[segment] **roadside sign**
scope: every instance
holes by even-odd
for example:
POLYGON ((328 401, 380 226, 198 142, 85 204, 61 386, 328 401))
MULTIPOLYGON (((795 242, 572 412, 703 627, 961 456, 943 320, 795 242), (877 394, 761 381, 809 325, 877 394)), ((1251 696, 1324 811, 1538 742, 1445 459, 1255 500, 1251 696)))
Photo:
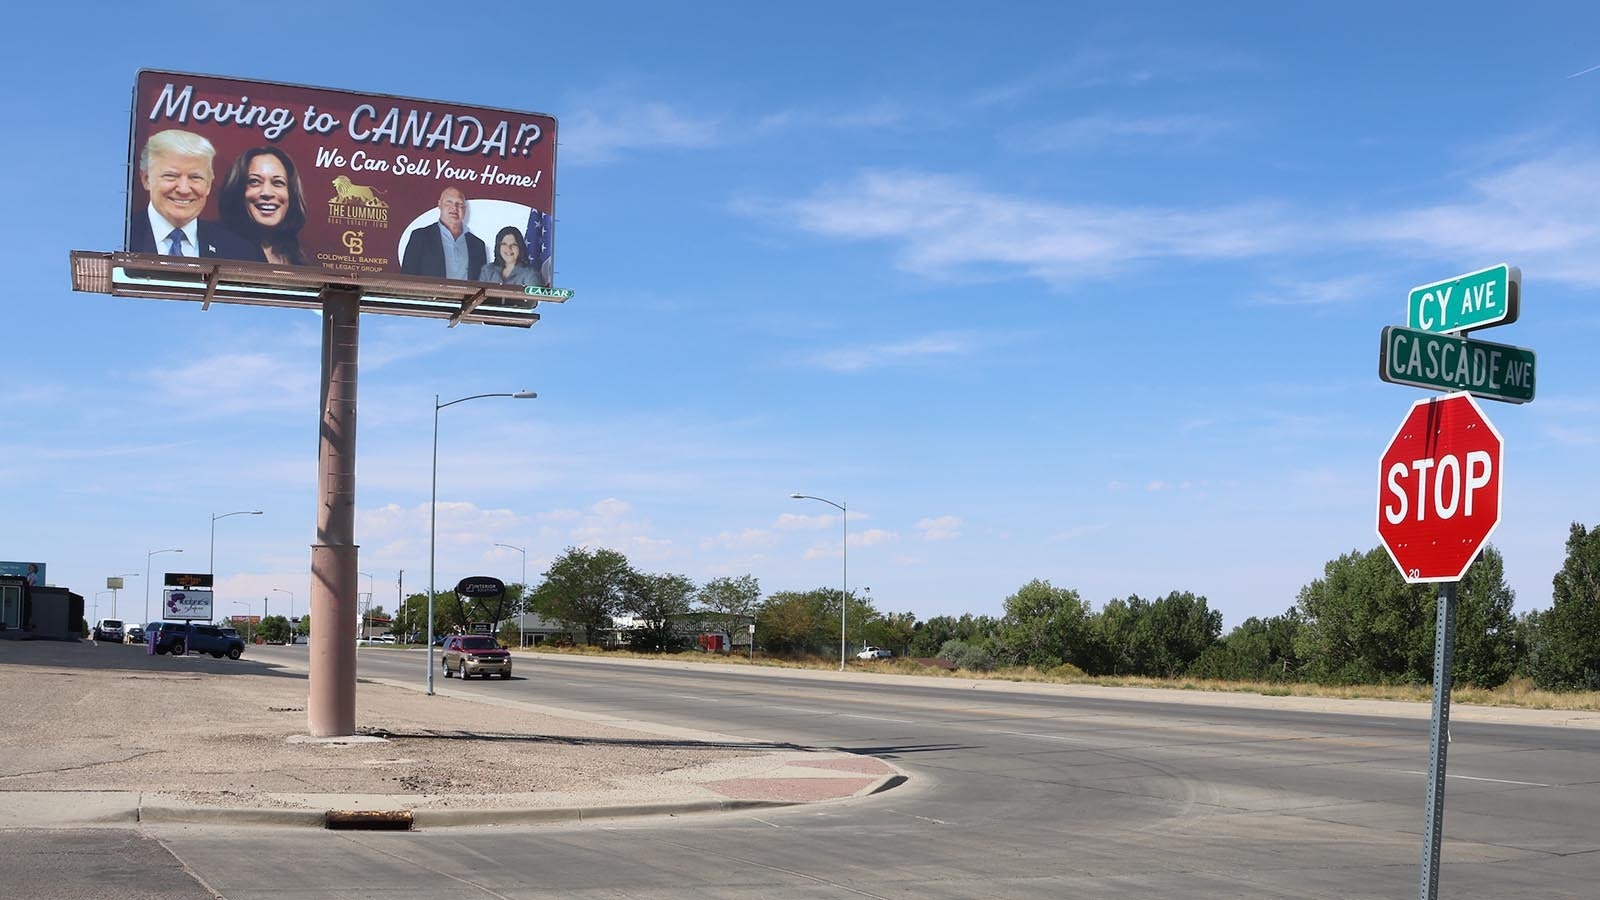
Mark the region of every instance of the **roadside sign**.
POLYGON ((1520 300, 1521 270, 1503 263, 1496 266, 1413 288, 1409 293, 1407 327, 1435 333, 1449 333, 1512 323, 1518 318, 1520 300))
POLYGON ((1380 479, 1376 531, 1407 583, 1458 581, 1478 555, 1500 520, 1503 440, 1469 394, 1459 393, 1416 401, 1380 458, 1380 479))
POLYGON ((164 574, 164 585, 174 587, 205 588, 213 588, 213 575, 209 573, 173 573, 169 572, 164 574))
POLYGON ((505 585, 501 580, 490 576, 473 576, 460 580, 455 589, 457 597, 480 599, 497 599, 503 596, 505 592, 505 585))
POLYGON ((1530 349, 1387 325, 1382 329, 1379 374, 1382 381, 1441 391, 1465 391, 1483 398, 1519 404, 1532 401, 1535 391, 1535 353, 1530 349))
POLYGON ((213 616, 212 592, 208 589, 179 589, 165 591, 162 610, 163 618, 173 620, 211 620, 213 616))

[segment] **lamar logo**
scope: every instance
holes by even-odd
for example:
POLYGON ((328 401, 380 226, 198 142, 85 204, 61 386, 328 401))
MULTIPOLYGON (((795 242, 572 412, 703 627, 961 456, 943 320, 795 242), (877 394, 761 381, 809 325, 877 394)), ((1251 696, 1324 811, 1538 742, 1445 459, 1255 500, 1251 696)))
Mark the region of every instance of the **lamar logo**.
POLYGON ((359 255, 363 254, 364 248, 363 232, 357 231, 345 231, 342 236, 342 242, 347 251, 352 254, 359 255))
POLYGON ((387 203, 378 196, 378 192, 371 186, 355 184, 347 176, 341 175, 332 179, 331 183, 335 190, 335 196, 328 201, 328 220, 329 224, 362 225, 374 225, 387 229, 389 212, 387 203))

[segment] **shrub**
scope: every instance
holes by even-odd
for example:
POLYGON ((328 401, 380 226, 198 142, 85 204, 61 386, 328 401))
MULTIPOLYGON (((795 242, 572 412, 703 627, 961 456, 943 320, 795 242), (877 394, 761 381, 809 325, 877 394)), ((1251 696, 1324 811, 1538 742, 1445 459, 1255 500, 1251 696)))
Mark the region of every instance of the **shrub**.
POLYGON ((941 647, 937 656, 955 664, 958 668, 979 671, 989 671, 994 667, 995 661, 993 655, 987 648, 953 639, 945 642, 941 647))

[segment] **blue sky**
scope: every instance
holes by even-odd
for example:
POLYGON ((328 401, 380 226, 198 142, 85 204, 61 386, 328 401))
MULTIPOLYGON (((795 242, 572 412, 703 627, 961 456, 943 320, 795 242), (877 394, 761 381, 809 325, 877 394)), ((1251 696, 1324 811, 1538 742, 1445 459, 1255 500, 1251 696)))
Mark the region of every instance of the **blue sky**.
POLYGON ((839 584, 842 524, 831 506, 788 498, 795 491, 849 503, 849 581, 884 611, 1000 614, 1003 598, 1034 577, 1077 589, 1091 602, 1184 589, 1205 595, 1229 624, 1284 611, 1331 557, 1376 546, 1377 458, 1419 391, 1377 380, 1379 329, 1404 322, 1408 288, 1504 261, 1523 268, 1523 319, 1479 336, 1538 351, 1538 398, 1526 407, 1484 402, 1507 445, 1501 548, 1519 611, 1546 607, 1570 522, 1600 523, 1596 287, 1600 287, 1599 12, 1584 4, 1452 5, 1447 13, 1387 4, 919 4, 813 3, 780 11, 749 4, 527 6, 457 17, 437 4, 176 6, 159 17, 132 5, 28 7, 14 26, 31 36, 0 59, 4 192, 18 207, 0 228, 12 270, 0 391, 11 414, 0 441, 0 559, 37 561, 109 616, 104 577, 132 572, 118 613, 143 617, 144 571, 205 571, 212 514, 263 509, 217 522, 218 614, 307 606, 314 525, 319 319, 310 312, 122 299, 70 291, 67 251, 118 249, 124 220, 128 104, 136 69, 150 67, 548 112, 559 118, 556 284, 577 292, 529 331, 370 316, 362 320, 356 538, 379 603, 426 586, 432 398, 531 388, 538 401, 481 400, 444 410, 439 450, 439 585, 476 573, 520 579, 522 557, 494 543, 525 545, 531 578, 567 545, 613 546, 648 571, 757 576, 767 591, 839 584))

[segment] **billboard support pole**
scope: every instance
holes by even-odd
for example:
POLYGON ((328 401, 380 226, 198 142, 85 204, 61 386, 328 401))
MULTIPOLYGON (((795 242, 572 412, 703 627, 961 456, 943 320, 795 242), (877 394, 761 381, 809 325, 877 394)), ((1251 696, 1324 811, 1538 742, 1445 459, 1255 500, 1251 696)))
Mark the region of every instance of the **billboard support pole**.
POLYGON ((355 734, 356 650, 356 600, 358 548, 354 541, 356 415, 360 292, 330 286, 321 291, 323 327, 319 442, 317 540, 312 549, 311 616, 316 625, 310 639, 307 719, 311 737, 341 737, 355 734))
POLYGON ((1457 581, 1441 582, 1437 593, 1436 628, 1429 776, 1427 791, 1427 809, 1419 896, 1421 900, 1437 900, 1442 836, 1446 765, 1449 740, 1449 715, 1453 676, 1453 641, 1457 581))

